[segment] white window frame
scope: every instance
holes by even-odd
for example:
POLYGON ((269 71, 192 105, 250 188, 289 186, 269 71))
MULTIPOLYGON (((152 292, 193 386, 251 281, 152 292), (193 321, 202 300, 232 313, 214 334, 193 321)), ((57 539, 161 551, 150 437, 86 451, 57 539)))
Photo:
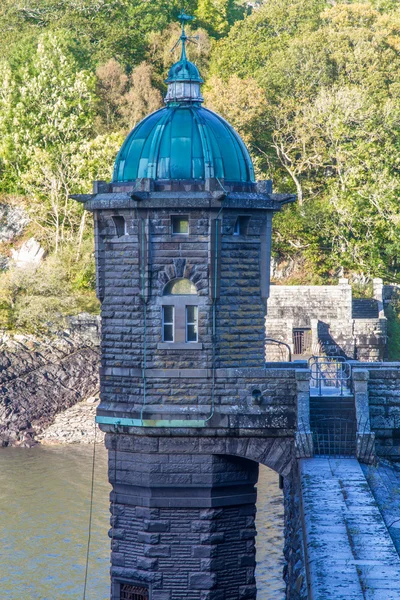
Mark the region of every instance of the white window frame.
POLYGON ((194 343, 198 343, 198 305, 186 305, 185 308, 186 333, 186 343, 190 344, 194 343), (190 326, 194 327, 194 331, 195 333, 196 339, 192 340, 187 339, 189 338, 188 331, 190 326), (188 314, 188 309, 190 309, 191 308, 195 308, 194 313, 195 313, 194 317, 194 321, 189 321, 188 314))
POLYGON ((174 343, 175 339, 175 306, 170 304, 163 304, 162 307, 162 341, 165 343, 174 343), (172 326, 172 340, 166 340, 165 337, 165 326, 172 326), (171 306, 172 310, 172 321, 165 321, 165 308, 166 308, 171 306))

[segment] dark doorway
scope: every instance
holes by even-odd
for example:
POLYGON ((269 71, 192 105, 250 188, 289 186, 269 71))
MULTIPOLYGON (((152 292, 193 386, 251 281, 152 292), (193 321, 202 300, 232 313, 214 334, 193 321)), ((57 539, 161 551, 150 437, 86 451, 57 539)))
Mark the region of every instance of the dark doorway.
POLYGON ((312 351, 312 333, 310 328, 294 328, 293 331, 293 336, 294 354, 299 355, 310 354, 312 351))

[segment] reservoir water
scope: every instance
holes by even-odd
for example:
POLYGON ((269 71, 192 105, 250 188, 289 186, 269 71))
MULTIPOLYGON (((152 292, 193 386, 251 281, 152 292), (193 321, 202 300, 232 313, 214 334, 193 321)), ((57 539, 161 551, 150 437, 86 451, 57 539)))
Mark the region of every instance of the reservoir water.
MULTIPOLYGON (((37 446, 31 449, 0 448, 0 597, 9 600, 82 600, 85 571, 91 484, 92 458, 93 448, 86 446, 37 446)), ((284 587, 282 579, 283 559, 283 512, 282 493, 279 489, 277 474, 261 466, 258 488, 257 541, 257 574, 258 600, 284 600, 284 587)), ((91 543, 86 600, 109 600, 109 540, 107 533, 109 526, 109 485, 107 481, 107 456, 102 446, 96 447, 94 498, 91 543)))

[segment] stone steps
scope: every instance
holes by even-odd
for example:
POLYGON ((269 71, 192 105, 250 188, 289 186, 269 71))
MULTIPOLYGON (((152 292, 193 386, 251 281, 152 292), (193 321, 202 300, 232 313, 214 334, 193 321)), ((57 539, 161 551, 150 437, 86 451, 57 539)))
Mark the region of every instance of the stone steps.
POLYGON ((379 315, 378 302, 374 299, 353 299, 352 304, 352 319, 378 319, 379 315))

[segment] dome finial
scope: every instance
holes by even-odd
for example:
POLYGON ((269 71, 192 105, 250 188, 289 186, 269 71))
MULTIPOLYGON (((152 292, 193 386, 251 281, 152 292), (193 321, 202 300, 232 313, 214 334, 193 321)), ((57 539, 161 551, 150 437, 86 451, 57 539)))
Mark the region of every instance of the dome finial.
POLYGON ((183 8, 178 16, 178 20, 181 21, 182 28, 182 32, 179 40, 172 50, 173 51, 178 43, 181 42, 182 46, 181 61, 187 61, 186 50, 186 42, 191 41, 198 38, 189 37, 186 35, 185 28, 185 23, 192 21, 195 17, 189 15, 185 13, 183 8))
POLYGON ((183 9, 177 18, 182 23, 182 31, 179 39, 170 52, 173 52, 180 43, 182 47, 180 60, 171 67, 166 82, 168 85, 168 92, 165 100, 167 104, 187 102, 192 103, 201 103, 203 100, 200 90, 200 86, 203 82, 199 72, 195 64, 189 61, 186 54, 186 45, 189 41, 194 43, 199 37, 189 36, 186 35, 185 26, 187 22, 194 20, 194 17, 186 14, 183 9))

